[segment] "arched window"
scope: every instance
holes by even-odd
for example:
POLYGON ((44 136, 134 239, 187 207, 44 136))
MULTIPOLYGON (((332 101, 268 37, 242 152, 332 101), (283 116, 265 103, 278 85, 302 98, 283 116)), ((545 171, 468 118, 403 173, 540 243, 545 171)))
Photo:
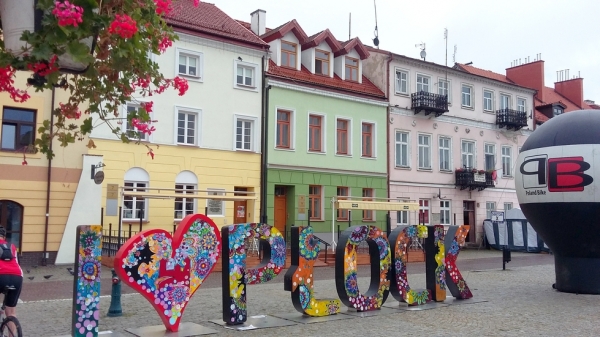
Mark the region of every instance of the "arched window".
POLYGON ((24 209, 22 205, 13 201, 9 200, 0 200, 0 225, 6 229, 6 240, 14 245, 19 248, 21 243, 22 234, 23 214, 24 209))
MULTIPOLYGON (((181 171, 177 176, 175 181, 175 185, 176 193, 187 194, 196 194, 193 190, 197 189, 198 183, 197 176, 193 172, 189 171, 181 171)), ((194 214, 196 211, 196 199, 190 198, 176 198, 174 205, 174 220, 181 220, 186 216, 190 214, 194 214)))
MULTIPOLYGON (((124 196, 123 203, 123 214, 122 216, 123 220, 139 220, 140 218, 147 221, 148 211, 148 204, 147 199, 134 196, 124 196)), ((149 175, 143 168, 135 167, 130 169, 125 173, 124 180, 124 191, 139 192, 147 192, 146 188, 149 187, 149 175)))

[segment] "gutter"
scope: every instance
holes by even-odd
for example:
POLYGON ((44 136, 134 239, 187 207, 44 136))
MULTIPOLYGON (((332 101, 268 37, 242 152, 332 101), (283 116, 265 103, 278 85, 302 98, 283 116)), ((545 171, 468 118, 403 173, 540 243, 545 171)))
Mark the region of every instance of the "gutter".
POLYGON ((390 127, 391 107, 389 103, 390 99, 389 92, 390 94, 390 87, 391 83, 389 78, 390 72, 390 66, 393 56, 391 52, 387 61, 386 70, 386 82, 388 83, 386 86, 386 97, 388 101, 387 113, 386 128, 386 139, 387 139, 386 143, 387 163, 387 197, 389 201, 390 195, 390 153, 390 127))
POLYGON ((263 55, 261 64, 262 76, 262 86, 261 90, 262 92, 261 113, 262 117, 261 122, 261 179, 260 192, 261 196, 260 213, 260 223, 268 223, 267 212, 267 174, 268 152, 268 125, 269 93, 271 86, 267 86, 266 79, 265 63, 268 59, 263 55))
MULTIPOLYGON (((44 234, 43 255, 41 265, 46 267, 47 263, 47 250, 48 238, 49 222, 50 200, 51 176, 52 160, 50 157, 48 160, 47 176, 46 199, 45 223, 44 230, 44 234)), ((54 121, 55 97, 55 87, 52 87, 51 108, 50 131, 51 135, 54 121)), ((52 146, 53 142, 52 139, 50 141, 49 150, 52 151, 52 146)))

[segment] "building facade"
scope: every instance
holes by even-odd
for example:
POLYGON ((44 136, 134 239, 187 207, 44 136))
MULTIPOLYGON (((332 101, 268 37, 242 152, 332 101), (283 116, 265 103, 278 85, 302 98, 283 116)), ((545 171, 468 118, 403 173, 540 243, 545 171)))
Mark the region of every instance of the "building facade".
POLYGON ((389 143, 389 190, 391 199, 410 200, 420 203, 420 212, 398 212, 392 215, 393 224, 471 225, 468 242, 479 243, 483 232, 483 220, 490 217, 490 211, 511 209, 518 206, 514 182, 515 163, 519 149, 533 129, 532 119, 535 90, 511 83, 505 76, 487 71, 486 76, 474 75, 459 69, 451 68, 379 50, 370 49, 371 57, 365 62, 364 72, 378 87, 387 92, 389 103, 387 130, 389 143))
MULTIPOLYGON (((262 64, 267 59, 269 46, 215 6, 204 2, 195 8, 191 2, 183 2, 166 20, 180 37, 164 54, 151 56, 166 77, 180 76, 188 80, 189 89, 183 97, 173 90, 169 90, 160 95, 151 97, 137 97, 135 101, 122 107, 120 118, 124 118, 129 111, 139 108, 141 102, 153 99, 152 120, 156 120, 156 131, 149 135, 142 135, 140 145, 125 144, 115 137, 106 125, 97 127, 91 136, 97 146, 92 152, 103 156, 105 179, 102 190, 102 203, 105 227, 118 228, 119 212, 114 209, 115 204, 122 207, 120 214, 123 228, 131 224, 136 231, 141 218, 142 229, 161 228, 171 231, 187 214, 206 213, 220 227, 226 224, 258 221, 260 198, 260 159, 262 64), (222 200, 223 197, 248 196, 248 200, 222 200), (119 189, 118 198, 115 202, 113 192, 115 187, 119 189), (127 195, 127 192, 141 192, 150 195, 127 195), (150 146, 153 150, 152 156, 144 145, 150 146), (170 196, 163 198, 156 193, 163 193, 170 196), (173 199, 173 193, 181 196, 173 199), (214 195, 216 199, 205 199, 214 195)), ((139 141, 132 126, 123 121, 119 126, 134 135, 132 141, 139 141)))

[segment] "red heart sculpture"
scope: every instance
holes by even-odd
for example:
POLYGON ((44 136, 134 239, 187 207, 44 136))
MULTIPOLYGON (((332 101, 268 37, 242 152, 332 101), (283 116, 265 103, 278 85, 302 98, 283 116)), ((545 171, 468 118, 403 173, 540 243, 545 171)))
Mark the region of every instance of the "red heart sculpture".
POLYGON ((121 280, 140 293, 151 303, 161 318, 167 330, 174 332, 178 331, 181 318, 188 302, 207 276, 211 273, 221 253, 221 239, 219 230, 211 219, 201 214, 187 215, 179 225, 173 237, 163 229, 154 229, 143 231, 132 237, 120 248, 115 257, 114 268, 121 280))

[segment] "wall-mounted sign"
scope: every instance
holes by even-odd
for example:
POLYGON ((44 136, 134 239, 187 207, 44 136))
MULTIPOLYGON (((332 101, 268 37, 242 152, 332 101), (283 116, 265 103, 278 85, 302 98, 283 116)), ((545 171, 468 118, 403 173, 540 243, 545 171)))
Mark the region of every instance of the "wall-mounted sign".
POLYGON ((482 174, 476 173, 472 176, 474 176, 474 181, 477 182, 486 182, 486 179, 485 174, 482 174))
POLYGON ((94 180, 95 184, 101 184, 104 180, 104 178, 105 176, 103 171, 97 171, 94 176, 94 180))
POLYGON ((504 212, 502 211, 491 211, 491 221, 496 222, 503 222, 504 220, 504 212))

